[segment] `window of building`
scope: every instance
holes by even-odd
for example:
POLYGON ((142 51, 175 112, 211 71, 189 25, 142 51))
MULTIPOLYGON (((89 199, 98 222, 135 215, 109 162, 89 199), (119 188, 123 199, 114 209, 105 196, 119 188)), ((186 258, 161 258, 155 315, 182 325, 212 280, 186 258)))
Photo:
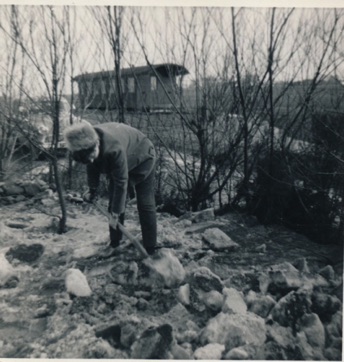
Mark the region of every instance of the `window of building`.
POLYGON ((155 76, 151 76, 150 81, 150 90, 152 91, 156 91, 157 87, 157 78, 155 76))
POLYGON ((105 79, 101 79, 100 82, 100 90, 101 94, 105 95, 106 93, 106 81, 105 79))
POLYGON ((110 94, 114 94, 115 93, 115 89, 116 85, 115 84, 115 80, 113 79, 111 79, 109 83, 109 92, 110 94))
POLYGON ((135 79, 133 77, 129 77, 128 80, 128 92, 131 93, 135 93, 135 79))
POLYGON ((86 84, 86 89, 87 95, 91 95, 92 93, 92 81, 90 80, 91 81, 87 81, 86 84))

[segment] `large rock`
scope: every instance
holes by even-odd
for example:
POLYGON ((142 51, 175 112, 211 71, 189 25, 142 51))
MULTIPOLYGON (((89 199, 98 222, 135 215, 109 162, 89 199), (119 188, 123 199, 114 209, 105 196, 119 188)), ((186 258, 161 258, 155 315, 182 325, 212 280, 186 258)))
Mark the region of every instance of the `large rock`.
POLYGON ((187 284, 180 286, 180 287, 178 291, 178 295, 177 296, 179 301, 184 305, 190 305, 190 285, 188 284, 187 284))
POLYGON ((12 183, 11 184, 7 184, 3 186, 4 192, 5 194, 10 195, 20 195, 24 193, 24 188, 19 186, 12 183))
POLYGON ((190 342, 194 341, 197 337, 199 333, 200 329, 197 325, 193 320, 194 319, 192 315, 182 304, 178 303, 166 313, 158 317, 154 318, 155 324, 168 324, 172 326, 174 333, 174 335, 178 342, 190 342))
POLYGON ((335 278, 335 273, 333 267, 329 265, 326 266, 320 270, 319 269, 319 274, 329 281, 333 281, 335 278))
POLYGON ((225 358, 227 360, 245 360, 249 359, 249 355, 246 350, 242 347, 232 348, 226 355, 225 358))
POLYGON ((214 290, 212 291, 203 293, 202 297, 201 298, 206 307, 213 311, 218 312, 222 309, 224 301, 224 296, 219 292, 214 290))
POLYGON ((121 328, 119 324, 118 323, 114 323, 114 324, 105 325, 103 326, 99 326, 95 329, 95 333, 96 337, 101 338, 102 338, 107 341, 114 347, 118 347, 120 343, 121 333, 121 328))
POLYGON ((169 288, 178 287, 184 280, 186 274, 183 266, 175 254, 172 249, 161 249, 151 257, 144 260, 145 265, 149 267, 154 275, 155 273, 155 278, 162 280, 164 285, 169 288))
POLYGON ((337 297, 326 294, 320 291, 315 291, 312 296, 312 305, 311 310, 319 316, 322 322, 328 322, 331 320, 331 316, 341 309, 341 302, 337 297))
POLYGON ((336 339, 332 339, 331 342, 327 348, 325 349, 324 354, 325 358, 329 359, 328 360, 340 361, 344 360, 342 358, 342 338, 334 338, 336 339))
POLYGON ((272 323, 267 325, 267 338, 272 341, 277 345, 278 345, 280 349, 285 349, 285 350, 293 348, 294 342, 295 344, 292 328, 290 327, 284 327, 280 325, 277 323, 272 323))
POLYGON ((262 273, 259 278, 260 285, 260 289, 263 294, 266 294, 268 291, 273 294, 280 293, 284 295, 291 291, 300 288, 304 284, 304 280, 300 272, 291 263, 285 262, 280 264, 271 266, 266 273, 262 273))
POLYGON ((217 228, 211 228, 206 230, 203 234, 203 240, 208 244, 210 248, 216 251, 229 251, 236 250, 239 246, 238 244, 233 241, 230 237, 221 230, 217 228))
POLYGON ((323 324, 322 324, 318 315, 313 313, 309 313, 311 314, 306 314, 301 317, 300 322, 300 331, 304 332, 307 338, 307 342, 313 347, 318 348, 322 350, 325 346, 325 330, 323 324))
POLYGON ((294 352, 297 357, 297 358, 294 359, 309 360, 324 360, 323 352, 321 348, 317 348, 313 346, 310 345, 307 335, 302 331, 297 334, 297 335, 295 339, 294 352))
POLYGON ((342 336, 342 323, 343 319, 341 310, 332 315, 330 323, 327 324, 325 328, 326 332, 327 338, 329 341, 333 338, 341 338, 342 336))
POLYGON ((203 347, 201 347, 195 350, 194 354, 194 358, 197 360, 220 360, 225 349, 225 346, 221 344, 215 343, 211 343, 203 347))
POLYGON ((253 291, 252 290, 247 294, 246 299, 246 301, 248 308, 249 311, 258 315, 262 317, 262 318, 266 318, 269 314, 272 308, 275 306, 276 302, 271 296, 267 295, 259 295, 253 291))
POLYGON ((204 221, 206 222, 196 223, 194 224, 189 227, 185 230, 185 234, 201 233, 210 228, 217 228, 225 226, 226 225, 222 222, 218 221, 204 221))
POLYGON ((224 287, 223 292, 225 299, 222 307, 222 311, 225 313, 234 313, 245 314, 247 310, 247 306, 243 298, 243 296, 240 292, 233 288, 225 288, 224 287))
POLYGON ((67 292, 75 296, 80 297, 87 297, 91 295, 92 293, 85 275, 79 270, 77 269, 71 268, 66 271, 65 285, 66 285, 67 292))
POLYGON ((171 348, 171 352, 173 359, 178 360, 192 360, 191 355, 188 350, 187 350, 181 346, 176 343, 174 343, 171 348))
POLYGON ((43 190, 39 184, 38 183, 30 182, 30 183, 23 185, 25 192, 26 195, 31 197, 35 196, 43 190))
POLYGON ((214 210, 213 208, 209 208, 198 212, 193 212, 191 218, 194 223, 198 223, 206 221, 214 220, 215 218, 214 210))
POLYGON ((223 286, 222 280, 208 268, 206 267, 201 267, 195 270, 194 270, 190 277, 190 285, 195 288, 198 289, 208 292, 212 290, 215 290, 219 292, 222 292, 223 286))
POLYGON ((133 344, 132 348, 131 359, 168 359, 170 356, 170 349, 172 345, 173 339, 172 327, 167 324, 156 327, 152 327, 145 330, 139 339, 133 344))
POLYGON ((265 342, 266 336, 266 329, 264 320, 255 314, 248 312, 245 314, 230 314, 221 312, 213 318, 209 320, 201 335, 201 342, 204 346, 209 343, 218 343, 226 346, 226 350, 241 346, 248 344, 259 346, 265 342))
POLYGON ((115 262, 113 267, 110 272, 111 277, 113 282, 114 282, 121 285, 136 285, 138 281, 138 273, 139 269, 137 263, 133 261, 129 263, 125 261, 119 260, 115 262))
POLYGON ((307 290, 299 289, 297 292, 293 291, 281 298, 278 302, 273 308, 270 313, 269 318, 271 317, 274 321, 278 322, 281 326, 290 327, 296 332, 298 323, 301 317, 305 314, 309 313, 312 302, 311 303, 310 292, 307 290))

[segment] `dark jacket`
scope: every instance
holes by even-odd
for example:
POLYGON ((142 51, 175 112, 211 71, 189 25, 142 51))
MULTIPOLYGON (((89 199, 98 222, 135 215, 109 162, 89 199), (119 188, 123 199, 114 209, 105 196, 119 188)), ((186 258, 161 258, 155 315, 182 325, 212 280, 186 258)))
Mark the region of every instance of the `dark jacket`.
MULTIPOLYGON (((119 214, 124 213, 127 193, 128 182, 130 173, 134 171, 136 167, 155 155, 151 151, 153 146, 150 140, 140 131, 127 125, 120 123, 111 122, 97 125, 94 128, 99 136, 100 144, 99 156, 93 163, 87 165, 88 182, 91 192, 96 190, 99 184, 100 174, 107 174, 110 179, 113 183, 113 194, 109 196, 112 203, 112 212, 119 214)), ((147 177, 151 170, 147 169, 147 177)))

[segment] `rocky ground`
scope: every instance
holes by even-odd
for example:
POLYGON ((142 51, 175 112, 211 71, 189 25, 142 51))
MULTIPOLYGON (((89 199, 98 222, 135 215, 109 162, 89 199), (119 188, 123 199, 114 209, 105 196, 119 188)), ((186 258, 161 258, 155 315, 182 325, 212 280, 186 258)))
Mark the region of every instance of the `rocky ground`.
MULTIPOLYGON (((105 258, 108 239, 108 221, 95 209, 87 205, 68 203, 68 232, 62 235, 56 234, 56 216, 60 213, 56 195, 43 184, 23 183, 0 186, 1 203, 0 230, 0 358, 75 358, 214 359, 342 360, 342 278, 343 274, 342 249, 338 246, 328 246, 315 244, 304 237, 281 227, 263 227, 253 218, 235 214, 215 217, 212 209, 199 213, 188 213, 179 219, 164 213, 158 213, 159 243, 180 261, 172 281, 161 276, 145 266, 137 250, 125 242, 117 255, 105 258)), ((140 232, 135 202, 128 206, 126 226, 134 236, 140 232)))

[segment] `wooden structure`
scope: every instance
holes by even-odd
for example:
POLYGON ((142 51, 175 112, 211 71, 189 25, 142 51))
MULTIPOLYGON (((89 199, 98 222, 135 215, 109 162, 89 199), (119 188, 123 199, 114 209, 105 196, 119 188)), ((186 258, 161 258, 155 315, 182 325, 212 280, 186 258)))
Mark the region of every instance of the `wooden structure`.
MULTIPOLYGON (((170 63, 151 65, 121 69, 121 85, 123 97, 124 108, 129 111, 154 110, 165 110, 171 108, 171 100, 176 101, 177 87, 176 77, 185 75, 189 73, 187 69, 180 65, 170 63)), ((119 101, 118 101, 115 70, 92 73, 80 74, 72 79, 77 82, 79 90, 79 99, 82 108, 105 109, 113 109, 118 108, 119 101)))

